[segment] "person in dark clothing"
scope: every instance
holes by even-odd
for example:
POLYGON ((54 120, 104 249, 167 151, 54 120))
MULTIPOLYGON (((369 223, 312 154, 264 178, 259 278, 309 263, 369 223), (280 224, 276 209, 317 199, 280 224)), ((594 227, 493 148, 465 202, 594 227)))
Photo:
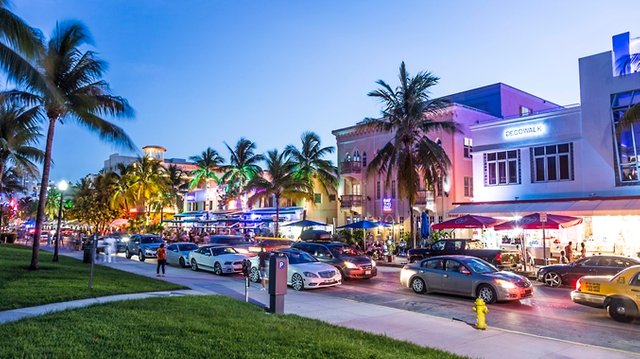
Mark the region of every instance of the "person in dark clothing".
POLYGON ((266 290, 266 266, 267 254, 265 250, 264 246, 261 246, 261 250, 258 255, 259 257, 259 269, 261 280, 262 288, 259 290, 263 291, 266 290))
POLYGON ((165 245, 163 242, 158 249, 157 252, 157 266, 156 273, 157 271, 157 276, 165 276, 166 256, 166 252, 165 245), (160 274, 160 269, 162 269, 162 274, 160 274))

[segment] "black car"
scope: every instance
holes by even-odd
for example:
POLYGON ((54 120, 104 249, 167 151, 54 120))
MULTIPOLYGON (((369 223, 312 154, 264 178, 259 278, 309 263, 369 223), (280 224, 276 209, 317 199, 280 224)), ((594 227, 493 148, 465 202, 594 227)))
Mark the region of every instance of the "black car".
POLYGON ((341 242, 311 242, 295 242, 290 247, 296 249, 306 252, 310 254, 320 261, 333 265, 338 268, 344 279, 366 279, 374 277, 378 274, 375 262, 361 252, 341 242))
POLYGON ((630 266, 636 265, 640 265, 640 260, 623 256, 609 255, 598 255, 579 259, 571 264, 561 264, 544 266, 539 269, 537 273, 537 280, 548 286, 557 287, 564 285, 570 286, 574 286, 578 278, 589 275, 590 276, 600 275, 604 276, 609 275, 613 275, 630 266))

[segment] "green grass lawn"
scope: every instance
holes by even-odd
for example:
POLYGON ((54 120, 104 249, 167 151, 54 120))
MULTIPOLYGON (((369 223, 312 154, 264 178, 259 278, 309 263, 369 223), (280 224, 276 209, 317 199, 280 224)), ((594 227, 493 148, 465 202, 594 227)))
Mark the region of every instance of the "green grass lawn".
POLYGON ((111 303, 61 312, 0 325, 0 358, 30 357, 79 358, 283 358, 460 358, 452 354, 360 331, 338 327, 315 320, 292 315, 272 315, 253 305, 220 296, 189 296, 157 298, 111 303))
POLYGON ((52 263, 52 253, 40 251, 40 270, 34 271, 28 270, 31 257, 31 249, 15 245, 0 245, 0 310, 5 310, 79 299, 117 294, 180 289, 185 287, 162 281, 144 277, 113 269, 95 265, 94 286, 93 290, 88 290, 88 282, 90 265, 84 264, 78 260, 60 255, 58 263, 52 263))

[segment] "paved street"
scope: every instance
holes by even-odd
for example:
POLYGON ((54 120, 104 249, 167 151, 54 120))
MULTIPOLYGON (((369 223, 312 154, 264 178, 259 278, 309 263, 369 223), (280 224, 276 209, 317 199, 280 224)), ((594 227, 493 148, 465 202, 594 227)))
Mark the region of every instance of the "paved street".
MULTIPOLYGON (((570 288, 549 288, 536 283, 534 298, 525 300, 491 305, 490 312, 487 317, 489 326, 519 332, 640 353, 640 323, 628 324, 615 322, 608 317, 605 311, 574 304, 569 298, 570 288)), ((410 289, 401 287, 399 281, 400 268, 380 267, 378 276, 369 280, 347 281, 342 286, 309 291, 309 293, 336 297, 431 315, 449 319, 455 319, 470 323, 475 323, 475 316, 472 310, 473 300, 468 298, 436 294, 419 295, 410 289)), ((223 280, 211 273, 205 272, 196 273, 187 268, 167 267, 170 279, 188 282, 193 289, 206 291, 216 285, 212 279, 223 280)), ((224 276, 224 281, 238 281, 238 292, 228 294, 237 297, 241 295, 241 283, 244 279, 241 275, 224 276)), ((120 265, 138 266, 137 256, 127 261, 122 254, 117 259, 120 265)), ((155 260, 151 259, 143 264, 155 267, 155 260)), ((255 291, 259 287, 254 284, 252 298, 260 294, 255 291)))

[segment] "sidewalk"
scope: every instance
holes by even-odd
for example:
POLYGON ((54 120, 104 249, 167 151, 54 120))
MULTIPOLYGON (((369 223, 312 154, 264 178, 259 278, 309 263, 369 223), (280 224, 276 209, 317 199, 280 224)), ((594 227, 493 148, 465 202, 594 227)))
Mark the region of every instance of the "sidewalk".
MULTIPOLYGON (((529 358, 605 358, 610 359, 635 357, 640 358, 640 354, 569 342, 493 328, 482 331, 476 330, 470 324, 424 314, 397 309, 325 295, 317 291, 297 292, 289 289, 285 298, 285 312, 342 326, 388 336, 393 338, 476 358, 502 358, 506 357, 529 358)), ((33 315, 43 314, 50 311, 52 307, 65 309, 80 306, 85 306, 112 300, 135 299, 139 296, 203 294, 225 295, 240 300, 244 300, 244 283, 236 278, 228 277, 219 277, 209 273, 180 270, 170 267, 167 276, 160 279, 191 287, 193 291, 182 291, 115 296, 111 297, 57 304, 11 311, 0 312, 0 322, 4 322, 17 311, 29 312, 33 315), (76 305, 65 308, 64 305, 76 305)), ((122 257, 116 257, 115 263, 99 264, 146 276, 155 278, 155 264, 127 260, 122 257)), ((268 293, 258 291, 258 287, 251 287, 250 292, 251 303, 266 307, 269 300, 268 293)), ((82 252, 69 252, 65 251, 60 254, 82 259, 82 252)))

